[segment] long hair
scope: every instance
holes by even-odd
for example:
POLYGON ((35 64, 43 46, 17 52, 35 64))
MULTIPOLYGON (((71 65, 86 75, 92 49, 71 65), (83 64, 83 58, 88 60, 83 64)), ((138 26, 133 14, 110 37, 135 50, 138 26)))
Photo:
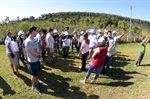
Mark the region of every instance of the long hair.
POLYGON ((83 34, 83 40, 85 40, 86 44, 90 44, 88 43, 90 42, 88 38, 88 33, 84 33, 86 34, 83 34))

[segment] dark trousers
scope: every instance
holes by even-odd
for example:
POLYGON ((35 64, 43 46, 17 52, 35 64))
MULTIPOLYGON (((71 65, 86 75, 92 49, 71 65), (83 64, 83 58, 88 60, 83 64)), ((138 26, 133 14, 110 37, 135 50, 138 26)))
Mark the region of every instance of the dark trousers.
POLYGON ((45 59, 46 50, 44 49, 42 49, 42 58, 45 59))
POLYGON ((107 56, 104 63, 103 70, 105 73, 108 73, 109 71, 110 64, 112 60, 113 56, 112 54, 111 56, 107 56))
POLYGON ((89 54, 89 52, 86 53, 81 55, 82 63, 81 70, 84 71, 86 66, 86 61, 89 54))
POLYGON ((57 55, 59 52, 59 44, 55 44, 54 47, 54 51, 57 55))
POLYGON ((23 54, 23 50, 22 47, 19 51, 20 59, 23 64, 25 64, 25 63, 24 60, 25 62, 24 52, 23 54))
POLYGON ((136 62, 136 65, 141 65, 141 62, 144 56, 144 53, 142 52, 140 52, 139 56, 136 62))
POLYGON ((69 57, 68 56, 69 50, 69 46, 63 46, 62 50, 63 54, 63 58, 69 57))
POLYGON ((78 41, 77 48, 77 50, 78 54, 81 46, 81 43, 79 42, 78 41))
POLYGON ((74 49, 74 45, 75 47, 77 52, 78 52, 77 47, 77 43, 72 43, 72 52, 74 49))

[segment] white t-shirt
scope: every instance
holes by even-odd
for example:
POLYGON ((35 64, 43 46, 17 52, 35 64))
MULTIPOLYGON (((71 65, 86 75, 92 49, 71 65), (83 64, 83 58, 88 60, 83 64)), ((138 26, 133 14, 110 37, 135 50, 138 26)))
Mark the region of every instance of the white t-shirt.
POLYGON ((95 35, 90 35, 88 38, 90 41, 89 47, 92 48, 96 48, 98 43, 98 40, 96 35, 94 34, 95 35))
POLYGON ((115 37, 114 38, 108 39, 109 45, 107 55, 110 56, 115 54, 116 52, 116 40, 119 38, 115 37))
POLYGON ((89 45, 85 43, 87 42, 83 41, 81 45, 82 48, 83 46, 82 52, 80 53, 84 54, 88 52, 89 50, 89 45))
POLYGON ((69 47, 70 45, 71 39, 70 38, 66 38, 66 41, 63 42, 63 46, 65 46, 69 47))
POLYGON ((54 38, 48 33, 46 36, 46 40, 45 38, 46 44, 46 48, 52 48, 53 50, 54 46, 54 38))
POLYGON ((81 35, 80 38, 79 42, 80 41, 81 44, 83 40, 83 35, 81 35))
POLYGON ((5 40, 6 52, 7 54, 11 53, 9 49, 8 48, 8 44, 10 43, 11 50, 13 50, 12 47, 11 38, 7 36, 5 40))
POLYGON ((18 43, 14 41, 10 42, 12 43, 13 51, 14 52, 19 51, 18 43))

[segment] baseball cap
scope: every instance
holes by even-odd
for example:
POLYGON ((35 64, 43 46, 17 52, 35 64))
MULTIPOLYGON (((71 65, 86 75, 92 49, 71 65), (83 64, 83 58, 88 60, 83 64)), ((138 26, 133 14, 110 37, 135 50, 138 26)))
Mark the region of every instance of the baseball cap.
POLYGON ((115 31, 113 31, 112 34, 117 34, 117 32, 115 31))
POLYGON ((54 33, 55 33, 59 32, 55 29, 53 32, 54 33))
POLYGON ((74 33, 76 33, 75 29, 73 32, 74 33))
POLYGON ((104 33, 108 33, 108 30, 106 29, 105 28, 104 33))
POLYGON ((20 30, 18 33, 18 36, 22 35, 23 33, 24 35, 24 32, 20 30))
POLYGON ((80 34, 84 34, 84 31, 81 31, 80 34))
POLYGON ((89 29, 85 31, 87 32, 85 33, 87 33, 91 30, 89 29))
POLYGON ((92 28, 89 32, 93 34, 95 33, 95 30, 93 29, 92 28))
POLYGON ((98 29, 97 32, 102 32, 102 30, 100 29, 98 29))

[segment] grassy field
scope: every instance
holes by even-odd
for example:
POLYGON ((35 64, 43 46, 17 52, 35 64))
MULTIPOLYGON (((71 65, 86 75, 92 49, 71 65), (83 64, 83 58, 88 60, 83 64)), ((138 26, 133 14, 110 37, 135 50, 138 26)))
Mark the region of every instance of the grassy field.
POLYGON ((90 84, 90 80, 91 80, 94 73, 92 73, 92 74, 85 85, 81 84, 79 81, 84 78, 86 72, 78 72, 78 69, 80 65, 81 67, 81 62, 76 53, 74 53, 70 52, 69 57, 70 58, 63 60, 59 55, 56 59, 56 63, 53 65, 48 65, 45 63, 44 67, 40 75, 39 79, 45 82, 47 84, 38 86, 38 88, 42 91, 39 93, 33 92, 31 89, 30 75, 28 69, 26 68, 21 64, 23 66, 20 66, 20 71, 21 75, 19 76, 14 75, 12 72, 8 58, 6 56, 5 49, 4 45, 0 45, 0 98, 11 99, 56 99, 60 98, 75 99, 148 99, 150 96, 150 88, 149 90, 150 82, 150 49, 150 45, 148 44, 147 43, 147 48, 145 56, 142 62, 142 66, 136 67, 134 65, 137 58, 139 54, 140 46, 138 43, 130 44, 118 44, 117 47, 117 53, 114 58, 110 69, 110 75, 108 76, 101 74, 96 84, 90 84))

